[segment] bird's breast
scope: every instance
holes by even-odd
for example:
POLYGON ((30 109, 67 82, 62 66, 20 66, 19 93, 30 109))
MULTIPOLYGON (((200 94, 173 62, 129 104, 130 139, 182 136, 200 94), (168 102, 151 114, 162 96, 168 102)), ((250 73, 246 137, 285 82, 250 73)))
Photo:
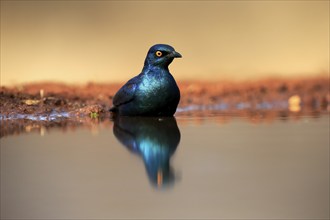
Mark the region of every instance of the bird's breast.
POLYGON ((174 98, 179 95, 179 91, 175 81, 171 75, 169 74, 156 74, 152 75, 148 75, 144 76, 138 89, 139 97, 144 100, 139 100, 145 105, 149 105, 154 104, 161 103, 170 99, 174 98))

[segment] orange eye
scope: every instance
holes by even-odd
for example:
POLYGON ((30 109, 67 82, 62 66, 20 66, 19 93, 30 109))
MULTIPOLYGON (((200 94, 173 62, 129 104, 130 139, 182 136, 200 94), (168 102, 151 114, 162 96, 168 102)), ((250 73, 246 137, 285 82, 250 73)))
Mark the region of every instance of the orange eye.
POLYGON ((162 52, 160 51, 156 51, 156 53, 155 53, 157 57, 161 57, 162 56, 162 52))

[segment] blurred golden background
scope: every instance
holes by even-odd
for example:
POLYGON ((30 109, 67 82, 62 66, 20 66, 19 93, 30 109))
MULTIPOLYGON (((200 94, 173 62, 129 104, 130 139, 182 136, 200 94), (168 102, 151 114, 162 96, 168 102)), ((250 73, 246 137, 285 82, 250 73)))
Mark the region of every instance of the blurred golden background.
POLYGON ((123 82, 140 73, 146 53, 150 46, 157 43, 170 44, 183 55, 183 59, 176 60, 169 68, 177 80, 251 79, 272 76, 309 76, 329 73, 329 1, 177 1, 163 1, 159 2, 143 1, 68 1, 33 1, 1 1, 1 85, 7 85, 43 81, 53 81, 70 83, 103 82, 123 82))

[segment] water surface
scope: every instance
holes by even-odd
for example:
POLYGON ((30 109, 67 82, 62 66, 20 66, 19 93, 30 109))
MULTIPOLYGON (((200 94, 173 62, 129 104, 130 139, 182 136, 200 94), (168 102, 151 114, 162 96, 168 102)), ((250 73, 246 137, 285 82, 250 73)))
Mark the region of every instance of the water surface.
POLYGON ((141 118, 122 118, 112 121, 107 119, 101 123, 91 123, 87 126, 73 126, 72 123, 52 128, 38 127, 37 132, 26 132, 1 138, 1 218, 61 219, 136 218, 175 218, 218 218, 264 218, 329 219, 329 115, 289 117, 279 114, 267 120, 258 114, 252 117, 233 116, 215 114, 195 116, 186 115, 179 115, 175 118, 141 118))

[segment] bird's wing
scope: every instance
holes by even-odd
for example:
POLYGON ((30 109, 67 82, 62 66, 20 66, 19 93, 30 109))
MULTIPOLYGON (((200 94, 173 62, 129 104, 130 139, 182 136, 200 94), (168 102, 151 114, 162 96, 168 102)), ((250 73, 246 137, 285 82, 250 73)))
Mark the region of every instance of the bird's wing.
POLYGON ((133 100, 135 95, 135 93, 137 86, 138 82, 138 78, 135 77, 130 80, 123 86, 119 89, 119 90, 115 95, 113 99, 113 105, 115 106, 119 106, 123 104, 127 103, 133 100))

